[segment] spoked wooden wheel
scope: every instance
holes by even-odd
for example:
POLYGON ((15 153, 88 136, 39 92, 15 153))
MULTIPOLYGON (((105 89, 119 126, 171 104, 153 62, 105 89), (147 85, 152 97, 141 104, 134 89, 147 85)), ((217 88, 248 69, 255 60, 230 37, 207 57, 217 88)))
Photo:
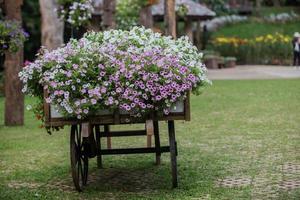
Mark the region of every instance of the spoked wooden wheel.
POLYGON ((81 125, 72 125, 71 129, 70 140, 70 152, 71 162, 72 174, 73 182, 75 186, 76 190, 81 191, 83 190, 83 185, 84 187, 87 183, 88 173, 88 157, 86 153, 86 142, 83 137, 82 139, 81 129, 81 125))

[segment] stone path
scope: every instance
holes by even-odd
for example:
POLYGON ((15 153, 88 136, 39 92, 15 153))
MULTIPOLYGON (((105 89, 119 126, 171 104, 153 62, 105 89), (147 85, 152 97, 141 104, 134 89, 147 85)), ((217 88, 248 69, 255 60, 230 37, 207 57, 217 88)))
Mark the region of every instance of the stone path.
POLYGON ((300 67, 296 68, 291 66, 274 66, 254 65, 241 65, 243 66, 238 66, 234 68, 220 69, 209 69, 208 72, 208 77, 212 80, 235 80, 266 79, 283 79, 296 78, 300 78, 300 67))

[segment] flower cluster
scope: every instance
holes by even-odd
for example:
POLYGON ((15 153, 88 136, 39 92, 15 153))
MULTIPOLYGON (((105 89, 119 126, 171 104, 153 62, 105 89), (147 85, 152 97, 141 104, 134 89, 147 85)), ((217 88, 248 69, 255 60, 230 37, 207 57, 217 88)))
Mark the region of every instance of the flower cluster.
POLYGON ((215 45, 230 44, 236 47, 241 45, 248 44, 254 44, 254 45, 258 43, 268 43, 272 44, 277 43, 288 43, 288 45, 291 41, 291 37, 289 36, 278 33, 274 33, 276 34, 270 34, 254 37, 256 38, 246 39, 234 37, 218 37, 214 39, 214 43, 215 45))
POLYGON ((213 43, 216 45, 229 44, 234 46, 235 47, 248 43, 248 39, 244 39, 235 37, 218 37, 216 38, 215 38, 213 43))
POLYGON ((99 33, 92 32, 87 34, 80 40, 72 40, 64 47, 50 52, 46 52, 33 63, 28 64, 19 75, 24 85, 23 91, 36 96, 40 96, 42 88, 47 91, 49 95, 46 99, 47 102, 58 106, 61 113, 66 116, 75 116, 80 119, 94 114, 101 109, 107 109, 111 110, 118 109, 124 110, 136 116, 140 116, 156 110, 168 114, 171 108, 176 102, 185 98, 187 91, 192 90, 196 92, 200 87, 209 82, 205 74, 206 70, 201 61, 202 55, 189 41, 186 37, 175 40, 142 28, 135 27, 130 31, 112 30, 99 33))
POLYGON ((93 10, 92 0, 58 0, 59 6, 60 4, 58 11, 57 9, 58 16, 62 19, 60 20, 65 20, 70 24, 75 27, 78 27, 84 25, 88 23, 89 19, 91 19, 93 10))
POLYGON ((19 23, 14 21, 0 21, 0 54, 2 54, 7 50, 14 53, 18 51, 20 47, 22 47, 24 42, 29 36, 30 35, 21 28, 19 23))
POLYGON ((236 37, 218 37, 213 40, 213 50, 220 52, 222 56, 233 56, 237 58, 241 63, 246 63, 269 64, 288 64, 291 59, 292 55, 291 46, 291 42, 292 38, 290 36, 279 33, 272 34, 268 34, 245 39, 236 37), (230 49, 230 51, 227 50, 230 49))

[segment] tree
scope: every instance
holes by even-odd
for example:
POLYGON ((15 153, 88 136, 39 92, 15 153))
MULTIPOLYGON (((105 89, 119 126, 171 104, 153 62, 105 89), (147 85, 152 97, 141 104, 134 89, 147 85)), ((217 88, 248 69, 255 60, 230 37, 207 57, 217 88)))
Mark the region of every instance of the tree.
POLYGON ((165 23, 166 35, 170 35, 174 38, 176 38, 176 22, 175 5, 175 0, 165 0, 164 5, 165 13, 165 17, 164 19, 165 23))
MULTIPOLYGON (((5 52, 5 61, 4 65, 5 69, 5 93, 6 97, 5 104, 5 125, 10 126, 19 125, 23 125, 24 121, 24 96, 21 91, 22 87, 22 84, 18 77, 18 74, 21 69, 23 62, 23 48, 19 48, 21 49, 16 53, 5 52)), ((6 16, 6 20, 14 20, 22 24, 21 7, 23 3, 23 0, 14 0, 16 1, 8 0, 4 0, 4 9, 6 16)))
POLYGON ((54 10, 58 7, 56 0, 39 0, 40 6, 41 18, 42 18, 41 22, 42 36, 42 45, 46 47, 47 49, 51 50, 55 49, 63 44, 64 23, 58 18, 57 14, 54 10))
POLYGON ((104 29, 111 29, 115 28, 116 25, 115 20, 116 1, 117 0, 103 0, 103 18, 102 18, 104 29))
POLYGON ((257 9, 260 9, 261 7, 262 0, 255 0, 255 4, 257 9))
POLYGON ((152 28, 153 26, 153 20, 152 16, 151 5, 147 5, 147 6, 142 7, 140 11, 139 19, 140 25, 142 25, 146 28, 152 28))
POLYGON ((280 6, 280 0, 273 0, 272 3, 273 1, 273 6, 278 7, 280 6))

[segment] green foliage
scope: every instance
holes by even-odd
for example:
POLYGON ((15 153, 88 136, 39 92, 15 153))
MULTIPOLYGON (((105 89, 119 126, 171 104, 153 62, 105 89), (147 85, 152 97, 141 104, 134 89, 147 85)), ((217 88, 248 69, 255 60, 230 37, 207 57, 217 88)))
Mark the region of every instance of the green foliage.
POLYGON ((276 32, 286 35, 288 35, 292 36, 295 32, 299 32, 300 22, 300 21, 296 22, 292 22, 283 24, 268 23, 262 22, 258 22, 254 20, 253 21, 249 21, 246 23, 240 23, 224 27, 213 33, 212 34, 212 38, 219 37, 237 37, 245 39, 268 34, 272 34, 276 32))
POLYGON ((204 0, 202 1, 206 3, 206 4, 210 6, 210 7, 218 16, 223 15, 232 14, 233 12, 233 11, 229 9, 226 5, 228 1, 229 0, 204 0))
POLYGON ((128 30, 137 25, 138 25, 139 15, 141 8, 147 4, 148 0, 117 0, 116 12, 116 16, 117 28, 120 29, 124 30, 128 30))
POLYGON ((212 49, 219 52, 223 56, 232 56, 236 57, 239 63, 246 64, 289 64, 292 59, 291 37, 277 33, 275 34, 270 34, 247 39, 243 39, 235 37, 217 37, 213 42, 212 49), (230 51, 227 50, 230 49, 230 51))
POLYGON ((282 7, 261 7, 259 11, 257 12, 259 12, 259 16, 268 16, 272 14, 289 13, 294 12, 299 14, 299 7, 291 6, 284 6, 282 7))
MULTIPOLYGON (((246 45, 240 46, 238 48, 225 45, 226 46, 215 46, 211 43, 208 48, 211 50, 221 51, 220 52, 222 56, 234 56, 238 58, 238 62, 242 63, 263 64, 290 64, 292 55, 292 48, 290 40, 289 42, 268 46, 256 45, 257 46, 251 45, 251 48, 246 45), (229 52, 228 47, 230 50, 229 52)), ((270 23, 262 21, 257 21, 257 19, 252 19, 246 23, 242 22, 237 24, 231 25, 218 29, 218 31, 211 33, 211 41, 217 38, 222 37, 231 38, 248 39, 252 39, 258 37, 276 33, 282 34, 289 37, 293 36, 294 32, 299 32, 300 22, 298 21, 291 22, 285 23, 270 23)))
POLYGON ((25 0, 22 9, 23 25, 24 29, 28 32, 30 36, 24 45, 24 59, 27 60, 33 60, 35 57, 35 55, 40 48, 41 44, 41 18, 40 14, 39 1, 37 0, 25 0))
POLYGON ((185 17, 187 14, 189 10, 189 8, 184 4, 180 4, 177 9, 176 12, 179 17, 185 17))

